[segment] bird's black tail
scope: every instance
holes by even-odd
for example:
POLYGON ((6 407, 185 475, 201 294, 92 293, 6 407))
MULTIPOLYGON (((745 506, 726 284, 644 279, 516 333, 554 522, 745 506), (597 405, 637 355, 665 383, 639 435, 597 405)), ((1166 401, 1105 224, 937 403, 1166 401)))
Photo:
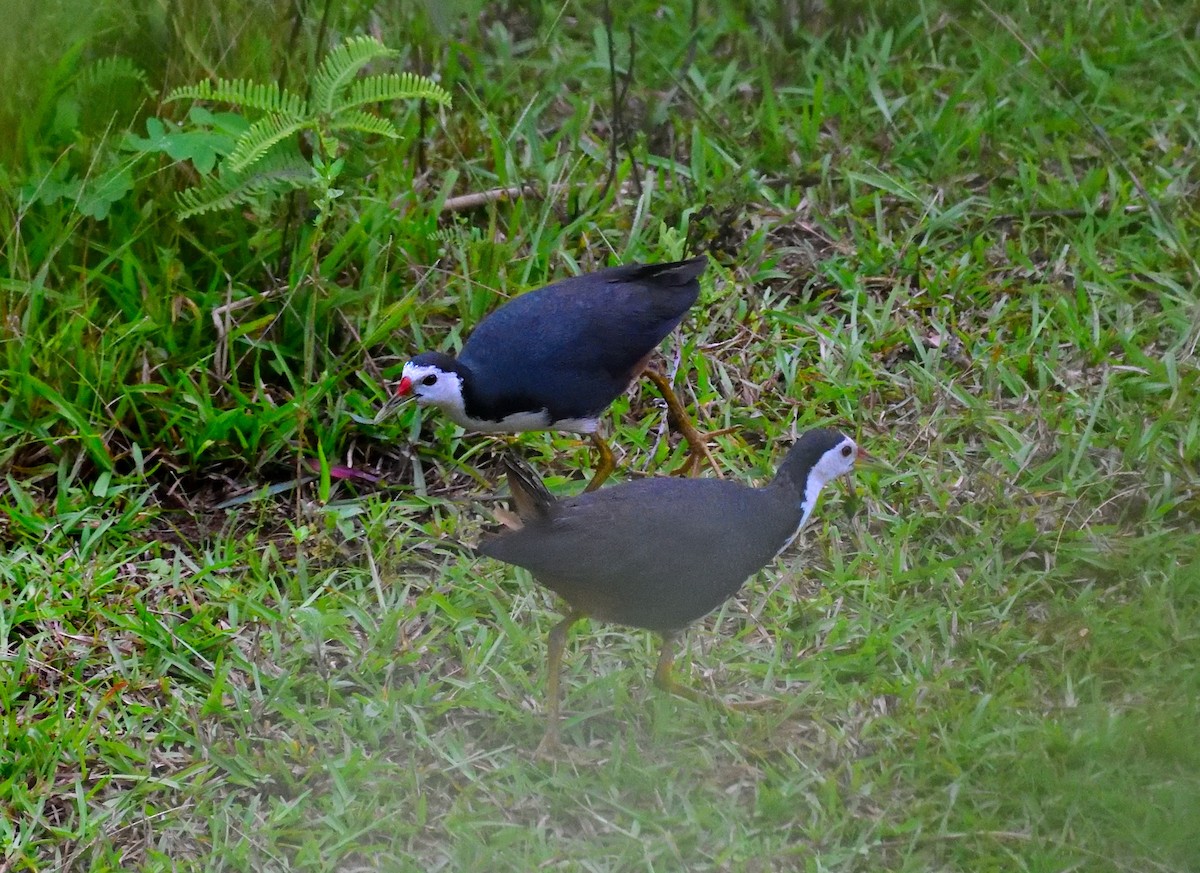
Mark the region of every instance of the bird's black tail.
POLYGON ((515 511, 520 519, 527 523, 545 517, 555 500, 539 476, 526 461, 512 454, 506 454, 503 461, 515 511))
POLYGON ((677 262, 645 264, 633 264, 623 269, 628 271, 627 275, 620 276, 616 281, 642 281, 665 287, 686 285, 696 280, 706 269, 708 262, 707 255, 677 262))

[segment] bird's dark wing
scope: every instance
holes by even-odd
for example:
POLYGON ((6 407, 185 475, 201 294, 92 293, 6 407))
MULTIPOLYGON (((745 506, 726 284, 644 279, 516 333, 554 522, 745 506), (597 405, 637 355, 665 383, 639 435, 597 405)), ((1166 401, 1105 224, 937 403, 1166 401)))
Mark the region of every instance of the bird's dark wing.
POLYGON ((487 373, 472 386, 478 408, 515 409, 517 396, 527 408, 549 408, 554 419, 596 417, 627 388, 644 362, 666 335, 679 324, 699 293, 698 277, 705 267, 704 258, 672 264, 632 265, 571 278, 517 297, 489 315, 469 337, 458 359, 477 374, 487 373))

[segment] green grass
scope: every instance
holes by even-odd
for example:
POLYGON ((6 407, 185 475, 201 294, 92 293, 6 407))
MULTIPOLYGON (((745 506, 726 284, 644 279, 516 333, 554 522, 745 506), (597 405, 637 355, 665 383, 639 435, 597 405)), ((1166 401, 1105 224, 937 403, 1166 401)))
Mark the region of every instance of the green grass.
MULTIPOLYGON (((1194 12, 1170 4, 893 4, 880 13, 849 5, 800 17, 796 5, 722 0, 689 8, 636 2, 615 9, 617 75, 627 81, 617 167, 607 166, 614 126, 603 23, 583 7, 460 3, 443 20, 401 5, 335 9, 328 20, 189 4, 139 16, 108 4, 28 13, 23 53, 2 63, 0 169, 0 474, 0 870, 311 870, 1197 870, 1200 811, 1200 444, 1197 265, 1200 68, 1194 12), (655 692, 651 635, 585 622, 572 636, 564 669, 564 739, 579 760, 539 761, 545 645, 557 604, 525 575, 462 551, 490 521, 498 443, 414 410, 382 425, 366 424, 408 353, 455 346, 498 301, 554 278, 613 262, 711 252, 701 305, 664 349, 704 427, 735 429, 716 441, 727 475, 761 480, 798 430, 832 421, 890 464, 828 494, 798 545, 688 635, 680 676, 729 700, 778 696, 777 710, 723 715, 655 692), (330 40, 367 29, 403 52, 399 67, 437 76, 456 102, 434 116, 398 104, 401 147, 358 144, 315 259, 308 203, 264 200, 259 210, 177 220, 172 193, 196 180, 177 166, 118 147, 158 107, 132 83, 97 91, 90 63, 117 54, 143 70, 151 99, 207 75, 244 76, 300 88, 330 40), (544 193, 453 215, 440 211, 446 197, 526 183, 544 193), (330 464, 377 472, 384 488, 335 478, 330 464), (274 485, 279 493, 216 511, 222 499, 274 485), (128 192, 93 183, 129 175, 128 192)), ((652 389, 638 386, 609 415, 623 475, 669 469, 683 458, 652 389)), ((584 442, 563 435, 526 435, 520 444, 555 489, 578 489, 595 461, 584 442)))

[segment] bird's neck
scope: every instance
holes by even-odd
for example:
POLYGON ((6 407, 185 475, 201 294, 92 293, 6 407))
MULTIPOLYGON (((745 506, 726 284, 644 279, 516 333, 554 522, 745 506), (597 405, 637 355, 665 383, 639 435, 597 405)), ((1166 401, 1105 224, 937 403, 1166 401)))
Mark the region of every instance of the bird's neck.
POLYGON ((824 483, 818 481, 816 477, 809 477, 802 488, 789 479, 777 479, 765 487, 768 491, 775 491, 777 498, 797 513, 791 517, 795 519, 795 524, 774 554, 777 556, 789 548, 806 524, 816 506, 819 494, 824 483))
POLYGON ((789 503, 798 508, 799 516, 795 531, 789 539, 789 543, 808 521, 817 504, 820 493, 826 483, 821 477, 810 471, 800 483, 788 475, 777 476, 768 487, 774 489, 789 503))
POLYGON ((800 503, 801 517, 798 528, 802 528, 810 517, 815 507, 821 491, 825 483, 814 475, 809 475, 806 480, 800 503))

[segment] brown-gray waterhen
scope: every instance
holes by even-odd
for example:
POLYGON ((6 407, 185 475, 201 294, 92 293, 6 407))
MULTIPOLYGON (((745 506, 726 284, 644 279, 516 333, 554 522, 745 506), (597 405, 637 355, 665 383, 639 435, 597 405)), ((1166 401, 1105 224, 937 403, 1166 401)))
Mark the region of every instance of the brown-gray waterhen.
POLYGON ((644 372, 658 388, 676 425, 690 446, 688 467, 696 471, 704 458, 716 469, 704 437, 692 424, 666 377, 646 367, 658 344, 679 324, 698 297, 707 259, 701 257, 673 263, 624 265, 569 278, 516 297, 491 313, 470 334, 457 358, 441 352, 424 352, 406 362, 394 395, 376 419, 383 417, 404 399, 415 398, 419 405, 437 407, 460 426, 479 432, 513 433, 535 430, 555 430, 589 435, 602 456, 587 490, 595 490, 615 468, 611 449, 598 431, 600 415, 644 372))
POLYGON ((660 688, 696 701, 705 697, 673 680, 671 672, 675 639, 687 625, 719 606, 792 542, 813 511, 822 487, 834 479, 851 472, 857 460, 868 457, 851 438, 833 430, 819 429, 807 431, 793 444, 771 483, 757 488, 727 480, 651 478, 633 481, 573 497, 556 499, 527 465, 506 457, 507 477, 522 528, 486 538, 478 547, 479 553, 528 569, 537 581, 561 595, 570 609, 549 635, 548 719, 543 749, 559 744, 559 675, 567 631, 579 619, 588 617, 659 632, 663 641, 654 681, 660 688))

